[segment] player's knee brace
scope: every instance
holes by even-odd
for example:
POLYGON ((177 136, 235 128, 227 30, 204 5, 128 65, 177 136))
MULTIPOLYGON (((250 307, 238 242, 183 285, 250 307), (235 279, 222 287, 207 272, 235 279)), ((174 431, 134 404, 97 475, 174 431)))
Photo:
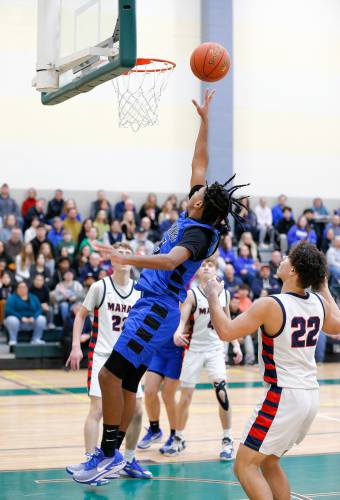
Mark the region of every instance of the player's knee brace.
POLYGON ((226 411, 228 411, 229 407, 229 402, 227 393, 226 388, 226 381, 224 380, 220 382, 215 382, 214 385, 217 399, 221 407, 226 411))

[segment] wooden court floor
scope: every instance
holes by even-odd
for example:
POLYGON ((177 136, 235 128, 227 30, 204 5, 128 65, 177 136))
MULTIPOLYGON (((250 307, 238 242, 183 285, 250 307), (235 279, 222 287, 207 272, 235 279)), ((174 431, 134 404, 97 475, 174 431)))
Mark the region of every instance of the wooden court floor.
MULTIPOLYGON (((121 498, 174 498, 181 494, 191 498, 210 498, 212 494, 220 498, 241 499, 245 497, 232 472, 232 465, 218 462, 221 434, 214 393, 204 376, 194 396, 186 431, 187 449, 178 457, 163 457, 158 450, 159 444, 137 455, 139 459, 147 461, 156 479, 152 481, 118 480, 94 491, 72 483, 63 470, 65 464, 81 461, 83 453, 82 427, 88 408, 88 400, 85 390, 86 372, 65 372, 61 370, 34 370, 30 371, 0 371, 0 427, 1 431, 0 458, 0 499, 13 499, 30 497, 67 499, 80 498, 92 499, 121 498)), ((319 367, 319 372, 321 403, 319 412, 308 435, 302 444, 294 448, 284 460, 298 498, 323 498, 327 496, 340 499, 340 364, 327 364, 319 367)), ((233 367, 229 372, 229 393, 233 411, 233 429, 235 444, 237 448, 244 425, 263 392, 257 367, 233 367)), ((162 409, 161 424, 166 438, 169 429, 162 409)), ((145 427, 148 420, 144 413, 145 427)))

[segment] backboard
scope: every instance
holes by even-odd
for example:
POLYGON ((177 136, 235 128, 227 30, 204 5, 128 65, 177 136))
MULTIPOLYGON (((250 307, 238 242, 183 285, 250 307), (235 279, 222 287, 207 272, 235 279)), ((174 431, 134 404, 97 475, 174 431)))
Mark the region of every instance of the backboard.
POLYGON ((41 94, 42 103, 46 105, 54 105, 88 91, 105 82, 113 79, 135 66, 136 58, 136 9, 135 0, 38 0, 38 32, 36 77, 33 83, 41 94))

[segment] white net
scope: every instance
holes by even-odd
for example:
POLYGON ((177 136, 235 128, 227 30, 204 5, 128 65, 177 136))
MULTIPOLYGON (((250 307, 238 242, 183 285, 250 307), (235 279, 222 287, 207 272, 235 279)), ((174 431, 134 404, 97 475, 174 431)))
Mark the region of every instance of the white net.
POLYGON ((118 103, 118 111, 119 127, 130 128, 136 133, 140 128, 156 125, 159 121, 159 102, 162 94, 166 87, 171 74, 176 65, 171 62, 152 59, 154 60, 139 60, 137 66, 125 74, 112 80, 113 87, 117 95, 118 103))

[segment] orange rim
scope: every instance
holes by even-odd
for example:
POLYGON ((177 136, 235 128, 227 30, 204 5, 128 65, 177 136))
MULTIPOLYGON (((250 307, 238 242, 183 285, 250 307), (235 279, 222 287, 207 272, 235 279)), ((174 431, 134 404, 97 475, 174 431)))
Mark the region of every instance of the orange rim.
POLYGON ((155 58, 137 58, 135 67, 129 70, 125 73, 122 75, 127 75, 131 73, 141 73, 145 72, 150 73, 155 73, 168 71, 172 70, 176 67, 176 63, 172 62, 172 61, 155 58), (145 68, 141 69, 138 69, 138 66, 147 65, 152 63, 155 62, 163 63, 170 66, 164 66, 163 68, 153 69, 149 69, 145 68))

